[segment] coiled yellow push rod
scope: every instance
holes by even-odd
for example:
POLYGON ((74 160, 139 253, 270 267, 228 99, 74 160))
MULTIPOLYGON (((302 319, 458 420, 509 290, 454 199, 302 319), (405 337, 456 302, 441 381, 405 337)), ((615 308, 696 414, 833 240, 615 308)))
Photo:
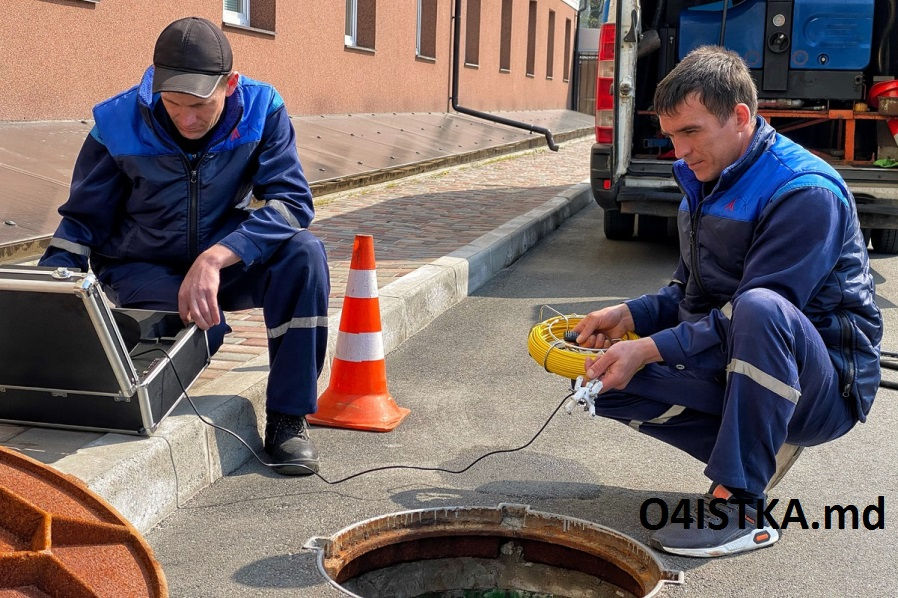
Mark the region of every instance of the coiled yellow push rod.
MULTIPOLYGON (((528 339, 528 351, 531 357, 549 372, 574 380, 579 376, 585 376, 586 372, 585 365, 586 359, 604 353, 605 349, 588 348, 579 346, 574 342, 569 342, 564 339, 565 333, 573 329, 585 316, 579 315, 564 315, 560 314, 547 319, 532 327, 528 339)), ((640 337, 632 333, 628 333, 618 340, 633 340, 640 337)))

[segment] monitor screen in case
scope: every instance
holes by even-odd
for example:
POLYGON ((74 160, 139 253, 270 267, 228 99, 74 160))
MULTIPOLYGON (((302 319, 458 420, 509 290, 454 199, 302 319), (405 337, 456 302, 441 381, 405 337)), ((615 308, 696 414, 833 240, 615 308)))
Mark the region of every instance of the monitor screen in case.
POLYGON ((210 361, 206 334, 193 324, 185 326, 176 312, 111 308, 94 276, 63 268, 54 269, 29 266, 0 266, 0 422, 149 435, 173 409, 210 361))

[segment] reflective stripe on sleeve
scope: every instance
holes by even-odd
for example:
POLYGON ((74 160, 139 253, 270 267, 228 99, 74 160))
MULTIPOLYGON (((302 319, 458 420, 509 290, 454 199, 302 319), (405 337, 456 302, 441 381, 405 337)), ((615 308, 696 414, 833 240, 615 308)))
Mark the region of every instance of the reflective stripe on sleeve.
POLYGON ((721 313, 728 319, 732 319, 732 313, 733 307, 732 302, 728 302, 720 308, 721 313))
POLYGON ((286 221, 290 226, 301 231, 303 228, 299 222, 289 209, 285 203, 279 200, 269 200, 266 205, 273 207, 286 221))
POLYGON ((49 245, 80 256, 89 257, 91 253, 90 247, 60 238, 54 237, 50 240, 49 245))

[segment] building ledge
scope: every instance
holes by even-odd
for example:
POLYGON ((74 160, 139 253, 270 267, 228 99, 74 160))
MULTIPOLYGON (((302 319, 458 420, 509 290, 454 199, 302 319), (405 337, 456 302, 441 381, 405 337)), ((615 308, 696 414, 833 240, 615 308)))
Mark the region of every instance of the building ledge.
POLYGON ((276 33, 274 30, 265 29, 249 26, 242 25, 225 21, 223 21, 223 27, 236 30, 260 34, 269 37, 275 37, 276 33))

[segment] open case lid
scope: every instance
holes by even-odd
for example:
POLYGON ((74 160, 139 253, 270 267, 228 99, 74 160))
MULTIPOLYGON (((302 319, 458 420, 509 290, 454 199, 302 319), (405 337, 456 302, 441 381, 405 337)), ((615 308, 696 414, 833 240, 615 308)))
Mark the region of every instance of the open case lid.
POLYGON ((134 394, 138 380, 121 332, 94 276, 63 268, 44 268, 32 266, 0 266, 0 390, 7 388, 39 389, 48 391, 111 395, 129 397, 134 394))

